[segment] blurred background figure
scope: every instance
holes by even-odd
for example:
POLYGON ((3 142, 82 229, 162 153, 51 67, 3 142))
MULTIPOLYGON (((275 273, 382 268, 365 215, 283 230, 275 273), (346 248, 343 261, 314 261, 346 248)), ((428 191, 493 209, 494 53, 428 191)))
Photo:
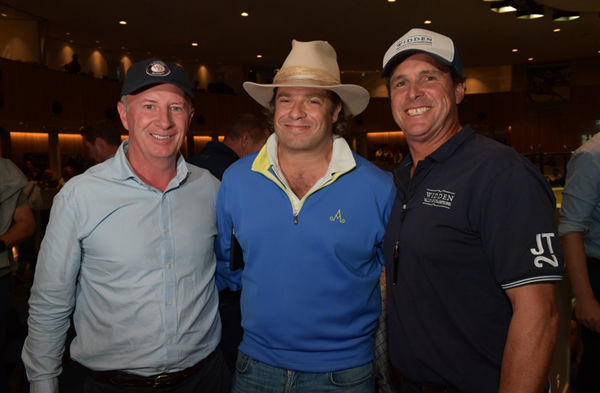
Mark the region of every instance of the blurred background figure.
POLYGON ((221 180, 223 173, 227 167, 240 158, 257 151, 264 145, 269 135, 266 125, 263 121, 253 114, 248 113, 244 113, 237 116, 227 128, 223 142, 215 141, 208 142, 200 154, 194 157, 189 160, 192 164, 207 169, 216 177, 221 180))
POLYGON ((23 189, 27 183, 27 179, 14 163, 8 159, 0 158, 0 350, 2 363, 0 369, 0 391, 8 391, 8 375, 14 366, 15 357, 8 356, 5 348, 9 314, 12 310, 13 288, 13 277, 12 273, 16 270, 16 266, 12 251, 12 247, 31 236, 35 229, 35 221, 23 189))
POLYGON ((81 133, 83 137, 83 142, 88 155, 93 163, 99 163, 114 155, 121 143, 121 127, 112 121, 102 121, 86 127, 82 129, 81 133))

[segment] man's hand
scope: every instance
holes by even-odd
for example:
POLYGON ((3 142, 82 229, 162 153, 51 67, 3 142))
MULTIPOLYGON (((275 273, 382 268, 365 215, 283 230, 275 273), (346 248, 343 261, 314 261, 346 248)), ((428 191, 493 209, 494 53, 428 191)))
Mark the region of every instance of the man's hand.
POLYGON ((581 323, 587 328, 596 332, 596 333, 600 333, 600 304, 592 295, 587 297, 578 297, 576 300, 575 313, 577 320, 581 323))

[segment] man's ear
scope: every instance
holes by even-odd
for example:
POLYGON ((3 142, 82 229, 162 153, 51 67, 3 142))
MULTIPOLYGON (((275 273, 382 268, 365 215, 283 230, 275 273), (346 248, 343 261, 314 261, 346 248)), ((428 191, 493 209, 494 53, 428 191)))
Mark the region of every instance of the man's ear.
POLYGON ((464 82, 457 83, 455 87, 455 96, 456 104, 458 105, 464 99, 466 87, 466 82, 462 81, 464 82))
POLYGON ((337 107, 333 110, 332 115, 332 124, 337 122, 340 111, 341 113, 342 106, 341 104, 337 104, 337 107))
POLYGON ((117 108, 119 115, 121 121, 124 128, 129 131, 129 128, 127 124, 127 112, 123 103, 124 102, 119 101, 117 104, 117 108))

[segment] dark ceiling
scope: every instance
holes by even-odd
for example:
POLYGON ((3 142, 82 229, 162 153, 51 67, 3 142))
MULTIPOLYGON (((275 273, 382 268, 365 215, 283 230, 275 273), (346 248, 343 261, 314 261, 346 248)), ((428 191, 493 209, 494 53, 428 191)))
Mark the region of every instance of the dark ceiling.
POLYGON ((43 32, 51 40, 74 40, 75 44, 88 47, 101 46, 102 50, 114 56, 129 53, 134 61, 151 54, 185 63, 232 64, 279 66, 289 51, 292 39, 304 40, 325 39, 336 48, 341 68, 348 71, 371 71, 381 67, 381 59, 388 46, 412 27, 425 27, 451 36, 457 44, 466 67, 527 63, 529 56, 536 62, 558 62, 566 60, 600 57, 600 0, 537 0, 548 5, 545 17, 537 20, 518 20, 514 13, 498 14, 491 12, 489 4, 481 0, 424 0, 414 1, 398 0, 391 4, 384 0, 265 0, 195 1, 171 0, 107 0, 97 1, 75 0, 11 0, 1 3, 21 11, 25 18, 39 18, 43 32), (569 22, 553 22, 549 6, 582 10, 581 19, 569 22), (120 19, 128 20, 126 27, 118 24, 120 19), (426 18, 434 22, 427 27, 423 23, 426 18), (246 19, 240 16, 242 10, 250 14, 246 19), (191 42, 199 42, 198 47, 192 47, 191 42), (257 59, 256 54, 263 54, 263 59, 257 59), (560 32, 554 33, 553 28, 561 28, 560 32), (513 47, 520 50, 516 53, 512 52, 513 47))

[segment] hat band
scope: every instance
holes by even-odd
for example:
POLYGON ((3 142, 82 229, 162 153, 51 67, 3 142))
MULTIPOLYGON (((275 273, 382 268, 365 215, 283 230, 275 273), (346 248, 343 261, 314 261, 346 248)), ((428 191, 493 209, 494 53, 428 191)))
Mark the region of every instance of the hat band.
POLYGON ((293 83, 293 81, 311 81, 316 82, 316 85, 336 85, 340 84, 340 80, 324 70, 320 69, 298 66, 284 67, 278 72, 274 79, 273 83, 282 83, 285 81, 289 81, 293 83))

